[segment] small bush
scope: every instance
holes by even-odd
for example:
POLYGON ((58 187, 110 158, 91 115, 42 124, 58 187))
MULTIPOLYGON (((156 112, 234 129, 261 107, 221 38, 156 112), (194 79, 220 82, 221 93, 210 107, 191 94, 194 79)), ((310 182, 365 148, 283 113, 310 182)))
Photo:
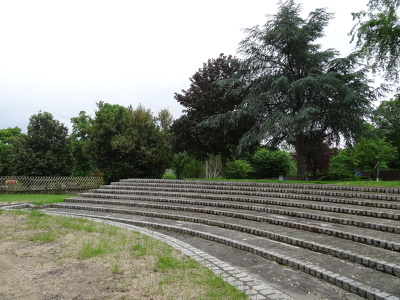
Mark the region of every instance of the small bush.
POLYGON ((167 169, 164 174, 162 178, 165 179, 176 179, 177 177, 173 171, 172 169, 167 169))
POLYGON ((226 178, 231 179, 245 179, 249 178, 249 174, 253 173, 253 169, 249 162, 245 161, 247 160, 242 160, 238 159, 240 160, 234 160, 227 163, 226 168, 226 178))
POLYGON ((288 153, 278 150, 274 151, 263 148, 257 151, 254 155, 252 159, 252 166, 253 166, 256 178, 262 179, 263 178, 276 178, 281 175, 286 176, 289 172, 291 168, 291 159, 288 153))

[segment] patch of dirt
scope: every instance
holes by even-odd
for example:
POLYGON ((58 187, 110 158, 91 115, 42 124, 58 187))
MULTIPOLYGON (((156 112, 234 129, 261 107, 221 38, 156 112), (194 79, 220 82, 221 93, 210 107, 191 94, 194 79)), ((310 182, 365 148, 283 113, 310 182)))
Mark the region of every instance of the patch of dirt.
POLYGON ((27 226, 27 216, 6 214, 0 212, 0 300, 52 300, 71 299, 75 300, 128 299, 189 299, 190 289, 184 287, 185 293, 172 295, 164 290, 160 291, 159 273, 153 271, 154 261, 151 257, 142 257, 134 259, 127 257, 120 253, 107 256, 96 257, 87 259, 78 259, 76 253, 82 246, 82 241, 93 239, 93 233, 78 230, 78 238, 76 232, 65 234, 53 241, 47 242, 31 241, 28 237, 44 229, 33 229, 27 226), (118 262, 118 271, 112 268, 118 262))

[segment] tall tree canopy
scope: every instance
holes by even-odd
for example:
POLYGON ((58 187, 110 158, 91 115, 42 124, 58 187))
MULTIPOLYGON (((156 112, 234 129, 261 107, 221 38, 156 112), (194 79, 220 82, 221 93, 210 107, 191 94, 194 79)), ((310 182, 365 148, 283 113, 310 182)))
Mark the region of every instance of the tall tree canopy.
POLYGON ((100 102, 95 117, 92 121, 92 125, 89 131, 89 143, 87 148, 93 159, 94 164, 104 175, 105 182, 115 181, 124 178, 133 178, 137 177, 154 178, 160 178, 171 161, 171 151, 170 146, 167 141, 166 133, 156 124, 156 118, 154 118, 150 111, 140 106, 135 110, 118 105, 113 105, 100 102))
POLYGON ((228 119, 230 124, 236 124, 238 119, 244 114, 251 115, 257 122, 241 139, 240 148, 262 141, 268 145, 275 146, 281 143, 287 143, 295 147, 297 160, 297 177, 304 180, 306 171, 306 157, 313 147, 323 141, 339 142, 342 135, 349 142, 353 140, 355 135, 362 130, 365 117, 370 110, 370 104, 375 96, 369 85, 365 69, 357 70, 357 58, 354 54, 344 58, 338 58, 338 52, 332 49, 322 51, 320 45, 315 42, 323 36, 324 28, 333 16, 324 9, 317 9, 309 14, 307 19, 300 18, 301 7, 292 0, 280 4, 277 14, 270 16, 263 27, 257 26, 246 30, 247 36, 240 44, 239 51, 244 57, 238 75, 225 82, 230 85, 234 82, 241 87, 235 89, 236 93, 247 90, 244 100, 235 110, 218 117, 215 119, 228 119))
POLYGON ((54 119, 53 115, 47 112, 41 112, 30 117, 26 135, 21 135, 18 139, 14 140, 14 151, 12 156, 13 174, 17 175, 34 176, 70 176, 73 164, 70 141, 68 138, 68 129, 65 125, 54 119))
POLYGON ((238 68, 238 61, 230 56, 221 55, 215 59, 209 59, 208 62, 203 64, 203 68, 198 70, 190 79, 191 83, 188 90, 183 90, 181 94, 175 93, 175 99, 186 108, 183 115, 173 123, 171 130, 173 133, 173 139, 174 151, 179 152, 186 151, 200 160, 205 159, 212 154, 221 156, 223 164, 223 171, 226 162, 234 151, 242 134, 247 122, 241 122, 241 126, 229 131, 225 128, 209 126, 203 122, 213 115, 220 114, 234 109, 242 100, 242 94, 228 94, 228 88, 218 84, 218 82, 228 78, 237 72, 238 68))
POLYGON ((91 118, 84 111, 80 111, 78 117, 71 118, 72 128, 72 132, 70 137, 71 141, 72 148, 72 152, 74 159, 74 165, 72 173, 73 176, 89 176, 94 173, 95 169, 91 162, 90 156, 86 148, 89 142, 89 132, 91 124, 91 118))
POLYGON ((13 151, 13 140, 17 138, 17 137, 21 135, 21 129, 17 127, 13 127, 15 128, 0 129, 0 175, 11 175, 12 169, 11 158, 13 151))
MULTIPOLYGON (((397 152, 400 156, 400 94, 397 94, 394 99, 387 101, 383 101, 379 106, 373 113, 372 119, 374 123, 377 128, 379 135, 385 137, 387 141, 397 148, 397 152)), ((393 162, 390 166, 394 168, 400 168, 400 159, 398 155, 397 162, 393 162)))
POLYGON ((352 30, 351 33, 361 54, 365 56, 371 64, 373 71, 379 70, 384 72, 385 79, 390 80, 396 80, 399 78, 400 58, 400 25, 398 13, 400 4, 400 0, 369 0, 368 5, 368 10, 355 13, 353 13, 353 18, 357 23, 352 30))

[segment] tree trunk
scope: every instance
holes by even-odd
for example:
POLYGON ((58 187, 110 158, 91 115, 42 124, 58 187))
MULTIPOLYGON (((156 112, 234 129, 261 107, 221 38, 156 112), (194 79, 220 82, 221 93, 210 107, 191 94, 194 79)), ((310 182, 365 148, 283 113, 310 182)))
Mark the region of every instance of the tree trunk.
POLYGON ((226 168, 227 160, 225 155, 221 154, 221 176, 222 178, 226 178, 226 168))
POLYGON ((297 180, 306 180, 307 176, 306 171, 306 148, 304 136, 300 135, 297 139, 295 149, 296 147, 297 167, 297 180))

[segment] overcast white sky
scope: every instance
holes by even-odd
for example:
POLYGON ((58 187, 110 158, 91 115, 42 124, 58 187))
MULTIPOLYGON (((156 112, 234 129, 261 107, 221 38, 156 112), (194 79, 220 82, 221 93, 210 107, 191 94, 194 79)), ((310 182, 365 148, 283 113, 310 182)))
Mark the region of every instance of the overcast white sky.
MULTIPOLYGON (((245 36, 241 30, 265 23, 267 14, 276 14, 278 0, 205 0, 201 1, 183 0, 106 0, 0 0, 0 129, 18 126, 25 132, 30 116, 41 111, 50 112, 58 120, 70 127, 70 118, 77 116, 82 110, 93 117, 98 101, 126 106, 131 105, 136 108, 140 103, 155 113, 167 107, 176 119, 181 115, 182 108, 173 97, 174 93, 189 88, 189 79, 208 59, 217 57, 220 53, 236 55, 238 44, 245 36)), ((350 13, 366 8, 367 0, 336 1, 320 0, 298 0, 303 6, 304 17, 315 8, 327 7, 329 12, 335 13, 335 18, 326 29, 326 38, 320 41, 324 48, 335 48, 344 56, 352 50, 348 33, 354 24, 350 13)))

